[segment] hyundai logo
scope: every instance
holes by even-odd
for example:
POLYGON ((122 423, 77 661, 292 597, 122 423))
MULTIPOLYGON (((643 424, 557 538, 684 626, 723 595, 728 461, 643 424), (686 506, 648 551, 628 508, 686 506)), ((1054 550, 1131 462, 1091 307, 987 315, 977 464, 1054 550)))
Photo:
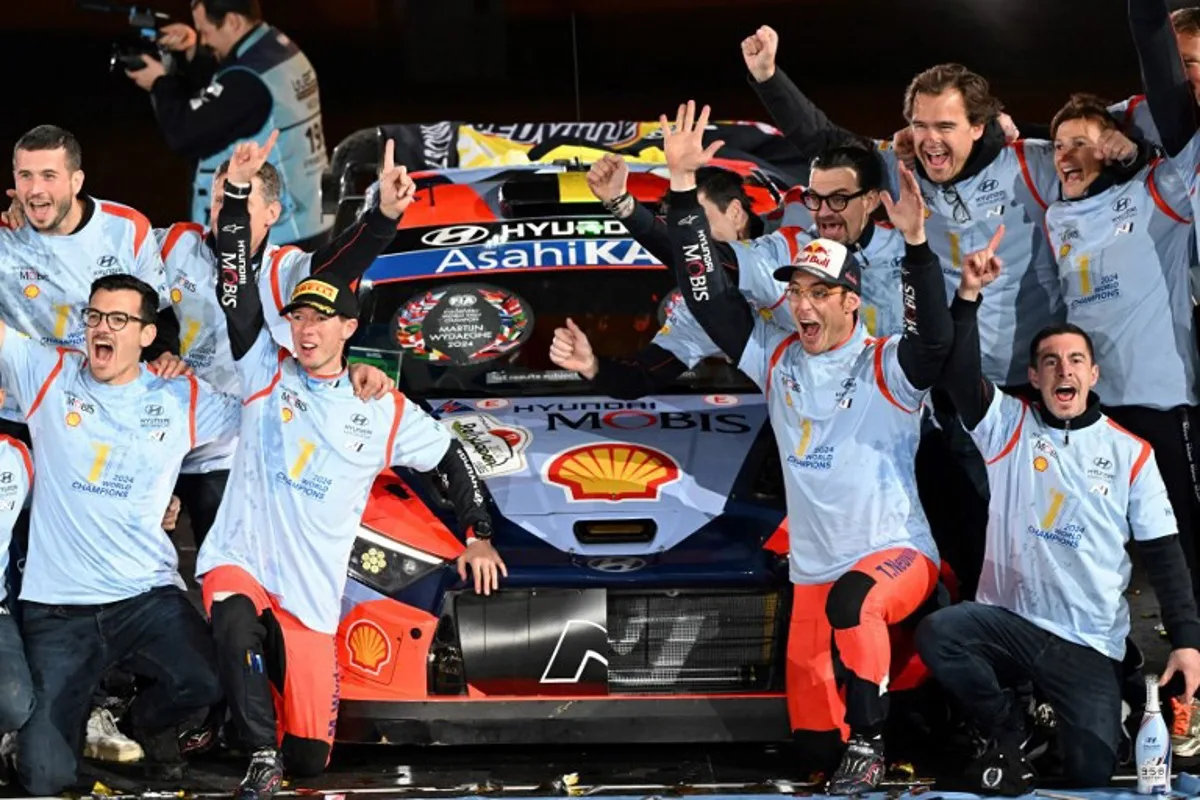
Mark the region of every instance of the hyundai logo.
POLYGON ((0 483, 5 484, 10 484, 13 480, 13 472, 4 472, 0 474, 0 483))
POLYGON ((587 561, 586 566, 593 570, 606 573, 631 573, 642 569, 648 564, 644 559, 630 556, 607 556, 591 558, 587 561))
POLYGON ((355 414, 352 418, 352 423, 357 426, 360 427, 366 426, 368 424, 369 420, 365 415, 361 414, 355 414))
POLYGON ((1119 213, 1125 211, 1131 205, 1131 199, 1128 197, 1121 197, 1114 202, 1112 206, 1113 211, 1119 213))
POLYGON ((438 229, 427 233, 421 237, 421 241, 425 244, 436 247, 462 247, 486 240, 490 235, 490 231, 485 227, 474 225, 458 225, 438 229))
POLYGON ((995 179, 986 179, 980 183, 978 190, 983 193, 993 193, 998 187, 998 181, 995 179))
POLYGON ((1112 462, 1109 460, 1102 457, 1098 457, 1094 459, 1094 465, 1101 469, 1110 469, 1112 466, 1112 462))

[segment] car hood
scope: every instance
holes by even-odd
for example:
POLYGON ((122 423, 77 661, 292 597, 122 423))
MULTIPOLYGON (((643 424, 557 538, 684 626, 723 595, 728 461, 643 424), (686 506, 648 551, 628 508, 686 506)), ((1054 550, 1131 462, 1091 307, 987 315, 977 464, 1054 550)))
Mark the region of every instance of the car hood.
POLYGON ((621 554, 653 553, 671 548, 722 514, 748 455, 768 418, 761 394, 651 397, 632 402, 600 397, 576 397, 456 399, 431 402, 435 416, 463 443, 502 516, 559 550, 587 555, 613 553, 613 543, 581 542, 579 523, 652 520, 655 531, 651 541, 621 542, 621 554))

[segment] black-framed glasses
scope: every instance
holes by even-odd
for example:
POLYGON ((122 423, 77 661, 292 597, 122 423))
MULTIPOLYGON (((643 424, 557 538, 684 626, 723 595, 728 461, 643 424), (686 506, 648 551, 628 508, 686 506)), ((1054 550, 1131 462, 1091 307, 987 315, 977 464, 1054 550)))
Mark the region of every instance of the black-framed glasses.
POLYGON ((837 193, 829 195, 821 195, 807 189, 803 195, 803 204, 811 211, 819 211, 823 202, 827 204, 831 211, 840 212, 844 210, 851 199, 865 195, 870 190, 862 189, 851 194, 837 193))
POLYGON ((84 323, 89 328, 97 328, 104 319, 109 327, 113 332, 123 330, 131 320, 136 321, 144 325, 149 323, 149 321, 128 313, 119 311, 105 312, 89 307, 82 309, 81 315, 84 323))
POLYGON ((955 222, 959 224, 964 224, 971 221, 971 215, 969 209, 959 194, 956 188, 949 185, 942 188, 941 191, 943 198, 952 208, 952 217, 955 222))

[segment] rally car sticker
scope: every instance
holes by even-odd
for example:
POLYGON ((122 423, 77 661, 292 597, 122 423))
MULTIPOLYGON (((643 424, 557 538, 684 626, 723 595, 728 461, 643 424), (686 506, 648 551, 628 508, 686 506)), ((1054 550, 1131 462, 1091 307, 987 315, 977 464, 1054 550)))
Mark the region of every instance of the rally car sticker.
POLYGON ((644 500, 657 501, 662 487, 680 479, 679 464, 667 453, 646 446, 619 442, 605 442, 570 448, 559 453, 547 462, 545 481, 564 487, 569 502, 592 501, 620 502, 630 500, 644 500))
POLYGON ((349 663, 358 669, 373 675, 379 675, 393 657, 393 650, 390 640, 376 623, 368 620, 358 620, 348 629, 345 639, 349 657, 349 663))
POLYGON ((534 320, 530 307, 521 297, 512 292, 485 284, 462 284, 422 293, 414 297, 397 311, 391 326, 393 340, 408 352, 410 357, 426 361, 455 366, 484 363, 511 351, 520 345, 533 332, 534 320))
POLYGON ((479 477, 484 480, 520 472, 526 469, 525 452, 532 440, 532 433, 526 428, 513 424, 505 424, 488 414, 458 414, 442 422, 463 444, 479 477))

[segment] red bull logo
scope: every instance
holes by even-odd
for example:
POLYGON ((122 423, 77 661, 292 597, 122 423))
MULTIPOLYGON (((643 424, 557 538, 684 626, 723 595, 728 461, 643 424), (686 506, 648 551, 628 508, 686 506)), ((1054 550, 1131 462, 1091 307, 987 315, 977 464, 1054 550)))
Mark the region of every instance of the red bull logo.
POLYGON ((814 267, 828 274, 835 274, 837 270, 833 269, 831 253, 825 246, 816 241, 811 241, 797 255, 794 264, 799 266, 814 267))

